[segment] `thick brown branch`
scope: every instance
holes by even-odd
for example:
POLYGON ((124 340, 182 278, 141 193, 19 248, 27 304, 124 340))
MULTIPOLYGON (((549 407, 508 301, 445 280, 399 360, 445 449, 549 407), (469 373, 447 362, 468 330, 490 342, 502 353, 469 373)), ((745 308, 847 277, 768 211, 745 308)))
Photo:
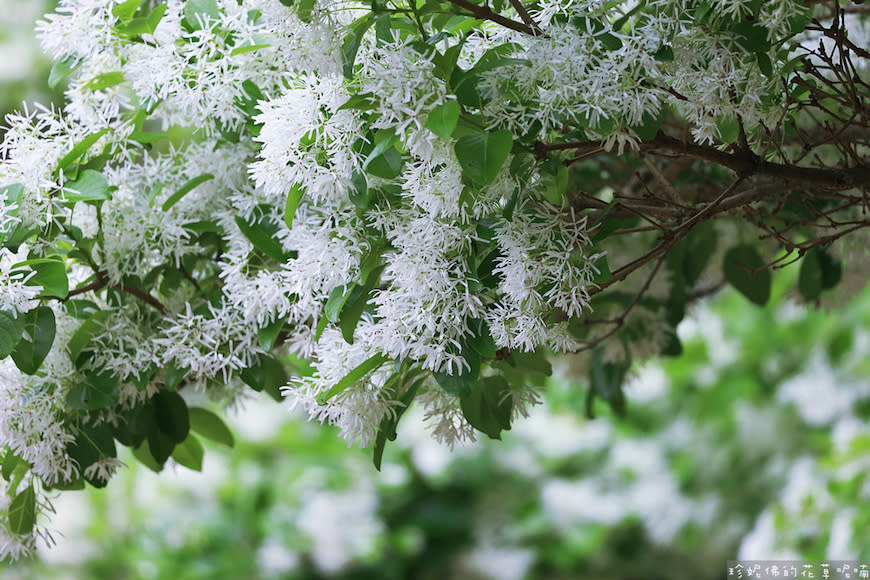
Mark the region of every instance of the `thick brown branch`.
POLYGON ((69 291, 67 295, 63 300, 64 302, 78 295, 104 288, 108 283, 108 279, 100 275, 103 273, 99 273, 96 280, 86 285, 69 291))
POLYGON ((511 5, 526 25, 537 35, 543 34, 540 28, 527 11, 520 0, 510 0, 511 5))
POLYGON ((141 289, 121 284, 112 284, 111 287, 118 289, 138 298, 152 306, 158 310, 163 314, 167 314, 167 309, 154 297, 141 289))
MULTIPOLYGON (((761 175, 828 189, 839 190, 870 185, 870 167, 863 165, 847 169, 829 168, 815 168, 767 162, 753 155, 729 153, 712 147, 688 143, 661 133, 654 138, 640 143, 641 151, 666 151, 714 163, 730 169, 742 177, 761 175)), ((563 150, 594 150, 602 146, 598 142, 574 142, 572 143, 550 144, 538 143, 534 148, 539 153, 563 150)))
POLYGON ((157 309, 163 314, 167 314, 167 310, 164 305, 150 294, 138 288, 129 286, 122 284, 110 284, 108 276, 105 271, 101 271, 96 274, 96 280, 83 286, 71 290, 63 300, 64 302, 76 296, 92 291, 96 291, 108 286, 120 290, 140 299, 157 309))
POLYGON ((533 36, 540 35, 540 30, 534 29, 528 25, 505 17, 497 13, 486 7, 475 4, 466 0, 448 0, 449 2, 470 12, 478 18, 491 21, 513 30, 533 36))

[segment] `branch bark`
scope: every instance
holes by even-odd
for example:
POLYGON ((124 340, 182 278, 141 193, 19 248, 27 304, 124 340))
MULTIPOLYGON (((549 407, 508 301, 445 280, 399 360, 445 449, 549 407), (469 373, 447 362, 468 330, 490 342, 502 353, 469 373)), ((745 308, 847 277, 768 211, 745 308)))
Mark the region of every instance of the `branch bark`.
POLYGON ((527 24, 507 18, 497 13, 486 7, 475 4, 466 0, 448 0, 449 2, 470 12, 478 18, 485 20, 489 20, 505 27, 528 35, 537 36, 541 34, 540 29, 531 27, 527 24))
MULTIPOLYGON (((735 154, 719 150, 713 147, 689 143, 661 133, 654 138, 640 143, 640 150, 653 152, 662 151, 681 154, 695 159, 712 162, 732 170, 742 177, 761 175, 833 190, 840 190, 870 186, 870 167, 862 165, 847 169, 831 168, 816 168, 768 162, 750 153, 735 154)), ((536 152, 540 154, 550 151, 568 150, 579 151, 594 151, 601 148, 602 144, 598 142, 570 142, 568 143, 550 144, 538 143, 535 147, 536 152)))

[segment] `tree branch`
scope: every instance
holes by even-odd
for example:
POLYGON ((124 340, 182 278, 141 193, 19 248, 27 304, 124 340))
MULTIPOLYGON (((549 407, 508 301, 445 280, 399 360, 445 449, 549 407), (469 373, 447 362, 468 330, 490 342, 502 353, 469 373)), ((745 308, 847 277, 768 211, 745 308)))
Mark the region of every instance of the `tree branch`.
POLYGON ((136 297, 152 306, 164 314, 168 312, 165 306, 158 300, 148 293, 138 288, 120 284, 110 283, 106 271, 98 271, 96 275, 96 280, 83 286, 69 291, 66 297, 60 301, 65 302, 71 298, 91 291, 96 291, 108 286, 122 291, 136 297))
POLYGON ((543 33, 538 25, 524 7, 520 0, 510 0, 510 3, 525 24, 537 35, 542 35, 543 33))
MULTIPOLYGON (((667 151, 718 164, 731 170, 743 177, 762 175, 829 189, 840 190, 870 185, 870 167, 862 165, 847 169, 831 168, 816 168, 768 162, 752 154, 738 154, 721 151, 713 147, 690 143, 659 133, 655 138, 640 143, 640 151, 667 151)), ((539 154, 554 151, 566 150, 593 151, 602 146, 600 142, 570 142, 555 144, 537 143, 534 148, 539 154)))
POLYGON ((148 293, 138 288, 122 285, 124 284, 111 284, 111 287, 118 289, 138 298, 152 306, 161 312, 161 314, 167 314, 167 309, 158 300, 148 293))
POLYGON ((537 36, 541 34, 539 29, 530 27, 529 25, 507 18, 497 13, 486 7, 475 4, 466 0, 448 0, 449 2, 470 12, 478 18, 485 20, 489 20, 505 27, 528 35, 537 36))

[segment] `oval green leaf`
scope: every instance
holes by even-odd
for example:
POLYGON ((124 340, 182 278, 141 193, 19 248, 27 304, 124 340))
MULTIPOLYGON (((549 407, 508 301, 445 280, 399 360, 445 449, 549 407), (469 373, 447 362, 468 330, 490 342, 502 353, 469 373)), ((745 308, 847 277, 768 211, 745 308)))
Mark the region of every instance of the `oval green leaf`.
POLYGON ((772 277, 770 270, 765 268, 765 264, 757 249, 753 246, 748 244, 741 244, 730 249, 723 258, 723 272, 727 281, 752 302, 763 307, 767 302, 770 296, 772 277))
POLYGON ((194 471, 201 471, 204 454, 204 449, 202 444, 196 436, 191 433, 187 436, 185 440, 176 446, 173 451, 171 456, 177 463, 194 471))
POLYGON ((23 535, 31 533, 35 524, 36 514, 35 492, 32 485, 14 497, 8 508, 8 518, 9 530, 15 534, 23 535))
POLYGON ((230 430, 220 417, 207 409, 196 407, 192 407, 188 409, 191 429, 210 440, 229 447, 234 447, 234 436, 230 430))
POLYGON ((5 311, 0 311, 0 360, 10 355, 22 338, 24 329, 24 315, 19 315, 16 317, 5 311))
POLYGON ((510 153, 513 142, 513 134, 507 130, 498 130, 491 132, 479 132, 466 135, 460 138, 456 143, 454 149, 458 160, 465 174, 476 183, 483 186, 488 185, 494 181, 510 153))
POLYGON ((19 369, 26 374, 35 374, 50 350, 54 340, 56 330, 54 313, 49 307, 43 306, 24 314, 24 332, 26 336, 21 339, 11 354, 13 360, 19 369))

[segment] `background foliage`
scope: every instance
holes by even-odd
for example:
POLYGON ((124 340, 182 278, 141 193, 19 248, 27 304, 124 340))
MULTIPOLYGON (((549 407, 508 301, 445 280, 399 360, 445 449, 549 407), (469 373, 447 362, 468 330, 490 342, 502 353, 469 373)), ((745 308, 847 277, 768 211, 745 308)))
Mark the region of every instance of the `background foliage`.
MULTIPOLYGON (((502 442, 486 441, 451 451, 432 442, 425 432, 403 432, 386 454, 382 473, 371 471, 368 453, 348 450, 330 431, 298 418, 289 421, 270 401, 253 401, 235 417, 237 444, 233 451, 209 444, 202 475, 179 468, 158 477, 133 461, 103 490, 89 490, 58 502, 59 546, 41 553, 43 560, 6 565, 3 577, 224 578, 586 578, 596 574, 613 578, 658 578, 665 569, 671 578, 721 578, 724 562, 728 558, 868 558, 867 458, 870 387, 866 360, 870 349, 870 292, 861 293, 837 317, 801 307, 783 293, 788 284, 778 281, 771 304, 760 310, 732 291, 697 308, 679 331, 686 345, 685 357, 648 364, 628 386, 629 404, 622 420, 601 402, 595 421, 581 419, 585 406, 584 388, 561 373, 549 383, 545 405, 515 425, 502 442)), ((793 268, 779 278, 797 275, 793 268)))

